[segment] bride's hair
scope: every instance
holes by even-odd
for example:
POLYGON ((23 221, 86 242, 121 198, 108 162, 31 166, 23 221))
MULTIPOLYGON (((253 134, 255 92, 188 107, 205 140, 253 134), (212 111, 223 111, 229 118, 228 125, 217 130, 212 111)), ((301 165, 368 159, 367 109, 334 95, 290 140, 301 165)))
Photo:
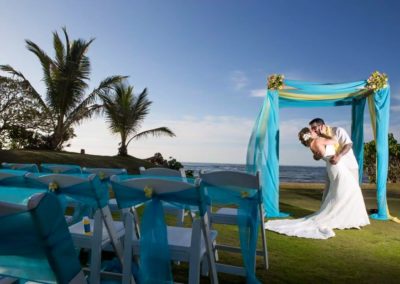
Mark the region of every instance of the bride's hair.
POLYGON ((311 136, 311 132, 309 128, 305 127, 306 128, 301 129, 299 133, 298 132, 298 137, 300 141, 304 146, 309 147, 310 147, 310 145, 313 140, 313 138, 311 136))

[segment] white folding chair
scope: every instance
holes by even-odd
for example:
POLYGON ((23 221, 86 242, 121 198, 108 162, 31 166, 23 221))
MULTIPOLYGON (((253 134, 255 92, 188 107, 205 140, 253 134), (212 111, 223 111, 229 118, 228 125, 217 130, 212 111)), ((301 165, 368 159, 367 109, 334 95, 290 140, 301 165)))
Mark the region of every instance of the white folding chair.
MULTIPOLYGON (((200 173, 201 182, 210 186, 219 188, 223 190, 225 188, 233 189, 235 188, 239 190, 242 188, 254 189, 258 191, 259 196, 261 196, 261 188, 258 171, 255 175, 246 173, 230 171, 215 171, 217 172, 200 173)), ((210 223, 213 224, 238 225, 238 208, 226 208, 222 207, 215 212, 210 214, 210 223)), ((258 208, 260 219, 260 227, 262 239, 262 250, 257 250, 255 254, 263 256, 264 264, 264 268, 268 270, 268 258, 266 236, 263 224, 264 224, 264 213, 262 199, 258 204, 258 208)), ((217 271, 245 276, 245 271, 241 268, 225 264, 217 263, 217 271)), ((232 252, 241 253, 241 248, 219 244, 215 248, 232 252)), ((212 199, 210 203, 214 203, 212 199)), ((256 260, 254 255, 254 257, 254 263, 256 260)))
MULTIPOLYGON (((86 177, 73 175, 59 174, 49 174, 41 175, 27 174, 27 178, 35 179, 37 181, 48 185, 50 189, 52 184, 56 184, 58 191, 73 199, 76 198, 80 201, 77 196, 83 195, 86 199, 97 203, 97 208, 94 214, 94 218, 90 220, 90 227, 94 229, 91 235, 85 234, 84 226, 81 221, 68 227, 76 247, 80 248, 89 249, 91 253, 90 262, 90 283, 99 283, 100 279, 101 259, 101 253, 103 249, 113 250, 122 264, 123 262, 123 252, 121 240, 125 232, 124 227, 122 222, 114 221, 108 206, 108 200, 101 200, 106 196, 98 178, 93 174, 86 177), (69 190, 75 186, 81 186, 80 190, 69 190)), ((117 276, 112 273, 101 272, 105 276, 117 276)), ((131 276, 131 282, 134 283, 134 279, 131 276)))
MULTIPOLYGON (((194 220, 191 228, 167 226, 168 245, 170 252, 171 260, 178 261, 184 261, 189 263, 189 279, 188 283, 199 283, 200 275, 200 268, 202 261, 208 260, 206 265, 210 270, 210 274, 212 283, 218 282, 215 266, 214 254, 212 250, 212 243, 215 239, 217 234, 216 231, 210 231, 208 222, 207 211, 204 216, 194 220)), ((121 198, 118 191, 130 191, 134 192, 142 191, 145 193, 147 189, 151 188, 151 191, 160 198, 161 194, 175 193, 183 194, 191 190, 196 189, 196 196, 200 199, 200 190, 198 186, 179 181, 165 180, 154 178, 140 178, 124 180, 120 180, 117 176, 110 177, 119 206, 125 201, 131 199, 135 203, 134 197, 127 197, 125 193, 121 198), (121 185, 123 189, 118 189, 118 185, 121 185)), ((124 214, 124 220, 126 228, 126 232, 124 240, 124 262, 126 265, 133 255, 140 257, 140 242, 133 233, 133 218, 132 213, 128 210, 130 205, 120 208, 124 214)), ((124 276, 129 273, 130 266, 129 265, 124 268, 124 276)), ((160 218, 160 216, 154 216, 154 218, 160 218)))
MULTIPOLYGON (((127 174, 127 170, 123 168, 91 168, 83 167, 81 171, 85 174, 96 174, 104 183, 104 181, 109 182, 110 177, 114 175, 125 175, 127 174)), ((109 203, 110 210, 113 212, 118 210, 117 204, 115 198, 110 198, 109 203)))
MULTIPOLYGON (((4 255, 0 248, 0 274, 8 276, 0 279, 1 284, 19 282, 18 279, 24 280, 35 281, 42 283, 69 283, 80 284, 87 283, 86 279, 81 269, 78 257, 75 252, 71 238, 67 228, 67 224, 63 221, 63 217, 61 209, 57 199, 54 195, 47 193, 42 193, 36 194, 24 199, 26 201, 16 203, 4 200, 0 192, 1 199, 0 204, 0 233, 4 242, 7 237, 7 248, 4 255), (14 246, 17 251, 13 251, 14 246)), ((16 195, 21 195, 23 189, 9 188, 4 188, 0 189, 7 194, 9 190, 14 190, 16 195)), ((28 189, 25 194, 30 195, 30 189, 28 189)))
MULTIPOLYGON (((175 170, 166 168, 152 168, 146 169, 143 167, 139 167, 140 175, 148 177, 172 177, 181 178, 183 182, 187 182, 186 174, 183 168, 179 170, 175 170)), ((170 204, 164 204, 164 209, 165 213, 171 214, 176 216, 177 222, 177 226, 183 226, 185 216, 189 215, 191 219, 193 216, 190 210, 186 213, 184 209, 178 208, 170 204)))

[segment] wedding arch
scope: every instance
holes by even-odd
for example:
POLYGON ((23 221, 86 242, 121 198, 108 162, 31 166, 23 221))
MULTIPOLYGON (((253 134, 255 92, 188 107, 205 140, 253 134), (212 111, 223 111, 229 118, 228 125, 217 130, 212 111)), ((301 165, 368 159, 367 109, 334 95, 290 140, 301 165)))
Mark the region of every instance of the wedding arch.
POLYGON ((366 80, 348 83, 342 83, 338 84, 306 82, 285 79, 283 75, 273 75, 268 78, 268 86, 266 96, 262 107, 259 113, 249 142, 247 154, 247 171, 255 173, 257 171, 261 171, 261 181, 263 188, 263 201, 267 217, 284 217, 288 215, 279 211, 279 109, 286 107, 333 107, 351 105, 352 111, 351 137, 353 141, 353 150, 359 165, 360 183, 363 175, 364 135, 364 111, 367 100, 376 145, 377 157, 376 165, 377 173, 377 200, 378 212, 369 216, 374 219, 387 220, 391 217, 387 206, 386 191, 386 185, 388 170, 388 142, 390 99, 390 88, 387 76, 376 71, 366 80))

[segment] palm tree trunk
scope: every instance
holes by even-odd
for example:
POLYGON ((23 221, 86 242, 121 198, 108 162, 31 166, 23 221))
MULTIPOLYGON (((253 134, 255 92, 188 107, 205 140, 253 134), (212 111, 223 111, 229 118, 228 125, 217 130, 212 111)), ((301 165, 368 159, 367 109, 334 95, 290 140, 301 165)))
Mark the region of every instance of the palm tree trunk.
POLYGON ((128 156, 128 152, 126 142, 126 136, 121 133, 121 141, 120 145, 121 145, 118 150, 118 155, 121 156, 128 156))
POLYGON ((51 148, 51 150, 55 150, 58 151, 62 149, 63 139, 64 135, 63 130, 63 122, 60 118, 54 130, 54 132, 52 136, 50 144, 51 148))

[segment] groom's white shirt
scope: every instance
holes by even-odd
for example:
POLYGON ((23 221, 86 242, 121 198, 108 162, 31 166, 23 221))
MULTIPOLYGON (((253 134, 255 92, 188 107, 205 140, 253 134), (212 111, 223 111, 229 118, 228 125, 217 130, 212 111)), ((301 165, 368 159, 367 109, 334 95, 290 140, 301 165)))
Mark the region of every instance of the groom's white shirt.
MULTIPOLYGON (((332 131, 339 143, 340 147, 342 147, 347 144, 351 144, 353 143, 350 137, 346 131, 346 130, 340 127, 332 127, 332 131)), ((352 148, 343 156, 342 155, 341 161, 346 165, 348 169, 353 170, 359 169, 358 168, 358 164, 353 151, 352 148)))

